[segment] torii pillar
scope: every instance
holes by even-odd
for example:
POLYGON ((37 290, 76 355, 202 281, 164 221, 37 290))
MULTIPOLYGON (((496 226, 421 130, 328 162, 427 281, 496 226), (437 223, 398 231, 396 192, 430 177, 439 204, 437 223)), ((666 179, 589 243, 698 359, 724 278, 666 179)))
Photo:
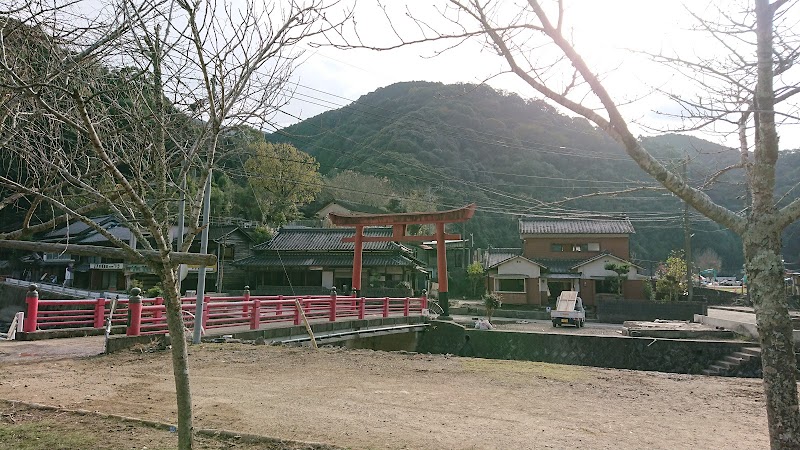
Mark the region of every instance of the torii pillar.
POLYGON ((437 268, 439 284, 439 298, 443 311, 443 316, 439 319, 450 319, 449 315, 447 262, 445 240, 462 238, 459 234, 445 234, 445 224, 463 222, 469 220, 474 214, 476 205, 474 203, 458 209, 436 212, 401 213, 395 214, 367 214, 363 215, 330 213, 329 217, 332 223, 338 226, 350 226, 355 227, 355 235, 351 238, 344 238, 342 242, 354 242, 354 254, 352 286, 356 297, 360 295, 361 289, 362 255, 364 242, 417 242, 436 240, 437 244, 437 268), (436 234, 432 236, 415 236, 406 234, 407 224, 434 224, 436 228, 436 234), (392 236, 365 236, 363 232, 365 226, 391 226, 393 230, 392 236))

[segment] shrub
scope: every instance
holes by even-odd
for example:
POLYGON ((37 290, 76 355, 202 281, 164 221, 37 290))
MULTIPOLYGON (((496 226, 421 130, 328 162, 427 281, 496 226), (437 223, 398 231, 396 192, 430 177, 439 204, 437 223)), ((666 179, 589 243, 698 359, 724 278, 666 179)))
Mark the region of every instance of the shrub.
POLYGON ((492 316, 495 310, 502 306, 502 295, 495 293, 491 293, 483 296, 483 298, 485 307, 488 320, 491 321, 492 316))

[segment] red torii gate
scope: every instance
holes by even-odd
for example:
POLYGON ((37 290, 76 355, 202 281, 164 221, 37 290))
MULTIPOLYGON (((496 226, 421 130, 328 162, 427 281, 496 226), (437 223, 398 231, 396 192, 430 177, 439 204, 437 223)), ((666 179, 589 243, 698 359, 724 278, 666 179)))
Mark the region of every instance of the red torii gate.
POLYGON ((362 215, 329 213, 329 217, 332 223, 339 226, 354 226, 356 230, 353 238, 344 238, 342 242, 354 242, 355 248, 354 254, 352 286, 356 296, 360 296, 361 286, 362 258, 363 242, 387 242, 391 241, 404 242, 416 242, 436 240, 437 244, 437 265, 439 284, 439 298, 443 311, 443 319, 449 316, 447 266, 445 240, 450 239, 461 239, 460 234, 446 234, 444 228, 446 223, 455 223, 468 221, 474 214, 476 205, 472 203, 461 208, 451 210, 435 212, 420 212, 389 214, 366 214, 362 215), (406 234, 406 226, 413 224, 436 224, 436 232, 435 236, 415 236, 406 234), (365 226, 392 226, 393 230, 392 236, 365 236, 363 230, 365 226))

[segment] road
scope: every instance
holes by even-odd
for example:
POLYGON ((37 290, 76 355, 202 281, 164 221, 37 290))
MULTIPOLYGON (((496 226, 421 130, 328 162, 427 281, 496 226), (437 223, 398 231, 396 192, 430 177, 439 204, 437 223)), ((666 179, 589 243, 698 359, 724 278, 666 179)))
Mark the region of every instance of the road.
MULTIPOLYGON (((498 330, 519 331, 528 331, 565 334, 592 335, 621 335, 622 328, 622 324, 614 324, 591 322, 587 322, 583 328, 578 328, 571 326, 557 327, 553 327, 551 321, 547 320, 521 319, 512 319, 499 317, 492 319, 492 323, 498 330)), ((454 321, 465 326, 474 326, 474 316, 453 316, 454 321)))

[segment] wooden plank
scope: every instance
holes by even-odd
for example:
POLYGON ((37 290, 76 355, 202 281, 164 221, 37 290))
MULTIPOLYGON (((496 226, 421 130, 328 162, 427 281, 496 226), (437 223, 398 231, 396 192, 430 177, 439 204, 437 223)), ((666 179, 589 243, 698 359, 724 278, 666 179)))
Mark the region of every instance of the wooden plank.
POLYGON ((8 333, 6 337, 6 340, 14 340, 16 332, 18 320, 18 316, 16 315, 15 315, 11 323, 8 333))
MULTIPOLYGON (((144 263, 151 261, 160 261, 161 255, 160 251, 136 249, 139 256, 119 248, 88 245, 48 243, 13 240, 0 240, 0 248, 4 248, 52 253, 65 253, 90 256, 97 256, 110 258, 123 259, 129 262, 144 263)), ((190 264, 212 266, 216 264, 216 255, 181 252, 170 252, 170 260, 176 264, 190 264)))
POLYGON ((313 331, 310 325, 306 316, 302 305, 299 299, 295 299, 295 303, 301 316, 301 318, 309 335, 312 348, 316 349, 318 348, 313 331))
POLYGON ((558 298, 556 310, 559 311, 570 311, 574 310, 578 295, 578 291, 562 291, 558 298))

